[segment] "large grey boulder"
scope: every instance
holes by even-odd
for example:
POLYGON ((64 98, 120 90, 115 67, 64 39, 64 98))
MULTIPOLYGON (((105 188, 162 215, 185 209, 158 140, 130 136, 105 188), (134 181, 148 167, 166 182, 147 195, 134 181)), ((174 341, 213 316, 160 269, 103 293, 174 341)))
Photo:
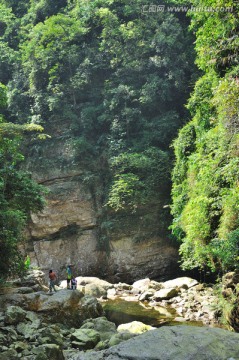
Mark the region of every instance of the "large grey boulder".
POLYGON ((62 289, 51 295, 43 292, 36 292, 28 294, 8 294, 0 297, 0 306, 3 310, 7 311, 4 320, 6 324, 13 322, 17 322, 21 321, 21 317, 25 317, 26 311, 31 311, 37 313, 41 318, 45 322, 68 324, 70 326, 77 327, 81 326, 84 320, 101 316, 103 313, 103 308, 96 298, 91 296, 85 295, 81 292, 77 290, 70 290, 62 289), (24 309, 20 311, 20 306, 24 309))
POLYGON ((217 328, 195 327, 179 325, 175 326, 164 327, 144 333, 131 339, 104 351, 96 352, 83 353, 73 356, 71 360, 160 360, 233 360, 239 360, 239 334, 217 328))
POLYGON ((114 285, 104 280, 100 279, 96 277, 77 277, 77 287, 80 289, 84 288, 84 294, 94 296, 98 298, 102 296, 107 296, 107 291, 110 289, 114 288, 114 285))
POLYGON ((96 298, 84 294, 77 290, 72 291, 70 290, 61 290, 48 297, 47 301, 40 303, 37 311, 44 317, 45 321, 49 322, 67 324, 76 327, 80 326, 86 318, 94 318, 102 315, 103 309, 101 305, 96 298))
POLYGON ((166 289, 162 289, 154 293, 153 297, 152 298, 157 301, 163 300, 166 299, 170 299, 178 295, 178 290, 175 288, 168 288, 166 289))
MULTIPOLYGON (((114 286, 113 284, 99 278, 95 277, 86 277, 78 276, 80 277, 76 277, 77 283, 77 289, 82 291, 83 289, 85 294, 94 296, 99 297, 104 296, 107 294, 107 290, 115 287, 114 286)), ((63 289, 67 287, 67 283, 64 279, 60 284, 60 288, 64 288, 63 289)))
POLYGON ((198 281, 189 277, 180 277, 178 278, 164 282, 163 284, 164 288, 183 288, 187 289, 192 287, 198 284, 198 281))
POLYGON ((111 338, 111 336, 117 333, 116 326, 113 322, 108 321, 106 317, 98 317, 98 318, 86 320, 82 326, 81 325, 81 329, 93 329, 98 332, 99 332, 100 336, 100 340, 104 341, 111 338))

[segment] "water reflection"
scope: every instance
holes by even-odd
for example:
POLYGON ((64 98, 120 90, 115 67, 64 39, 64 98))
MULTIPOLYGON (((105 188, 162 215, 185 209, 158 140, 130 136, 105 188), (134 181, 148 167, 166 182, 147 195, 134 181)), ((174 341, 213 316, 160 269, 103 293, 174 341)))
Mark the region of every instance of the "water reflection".
POLYGON ((158 327, 168 322, 173 321, 174 317, 177 316, 175 310, 170 308, 170 309, 158 306, 154 308, 148 306, 142 303, 131 301, 126 301, 119 298, 114 300, 109 300, 102 304, 106 316, 108 320, 114 322, 117 326, 121 324, 128 323, 134 321, 138 321, 142 322, 147 325, 158 327))

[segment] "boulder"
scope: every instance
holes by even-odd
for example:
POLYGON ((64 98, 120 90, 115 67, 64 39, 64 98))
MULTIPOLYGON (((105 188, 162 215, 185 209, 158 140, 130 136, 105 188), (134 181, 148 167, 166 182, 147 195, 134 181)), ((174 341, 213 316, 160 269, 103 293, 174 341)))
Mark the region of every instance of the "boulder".
MULTIPOLYGON (((110 289, 114 288, 114 285, 104 280, 100 279, 96 277, 84 277, 78 276, 80 277, 76 277, 77 283, 77 289, 82 291, 85 293, 83 294, 94 296, 98 298, 102 296, 107 296, 107 291, 110 289)), ((64 279, 60 284, 60 288, 61 288, 65 289, 67 287, 67 283, 64 279)))
POLYGON ((155 292, 152 298, 157 301, 163 300, 166 299, 170 299, 178 295, 178 290, 175 288, 169 288, 165 289, 162 289, 158 291, 155 292))
POLYGON ((19 353, 24 352, 22 351, 27 351, 29 349, 29 345, 25 342, 21 341, 18 341, 14 343, 13 346, 15 350, 19 353))
POLYGON ((150 300, 150 298, 152 298, 156 291, 157 290, 152 289, 148 289, 150 290, 144 292, 141 294, 140 294, 138 299, 139 301, 143 301, 150 300))
POLYGON ((111 337, 108 343, 108 347, 111 347, 116 345, 124 341, 131 339, 131 338, 136 336, 136 334, 131 333, 127 331, 125 332, 121 332, 117 333, 111 337))
POLYGON ((24 320, 26 316, 26 311, 24 311, 21 307, 17 306, 9 306, 6 311, 6 314, 4 319, 4 323, 7 325, 15 325, 24 320))
POLYGON ((155 329, 153 327, 149 325, 145 325, 144 323, 138 321, 134 321, 129 323, 119 325, 117 329, 118 332, 128 332, 136 335, 141 334, 147 331, 155 329))
POLYGON ((32 351, 35 356, 34 355, 34 360, 64 360, 64 358, 62 350, 57 345, 53 344, 43 344, 45 345, 41 345, 33 349, 32 351))
POLYGON ((116 329, 116 325, 112 322, 108 321, 106 317, 98 317, 98 318, 86 320, 80 329, 93 329, 99 333, 100 335, 100 340, 103 341, 104 341, 111 338, 111 336, 115 334, 117 332, 116 329))
POLYGON ((103 315, 103 309, 101 305, 95 297, 85 295, 77 290, 72 291, 70 290, 62 290, 48 297, 47 301, 45 301, 39 305, 38 309, 38 313, 41 313, 45 321, 49 322, 67 324, 76 327, 82 326, 82 322, 88 318, 93 318, 103 315))
POLYGON ((183 288, 187 289, 192 287, 198 284, 198 281, 189 277, 180 277, 178 278, 164 282, 163 284, 164 288, 183 288))
POLYGON ((139 280, 135 282, 132 284, 132 288, 133 292, 136 290, 139 292, 137 293, 142 293, 148 290, 150 285, 150 279, 148 278, 144 278, 146 279, 139 280))
POLYGON ((44 344, 55 344, 59 346, 62 350, 64 343, 64 339, 59 327, 55 325, 51 325, 49 326, 48 326, 39 330, 37 335, 38 339, 38 342, 43 345, 44 344))
POLYGON ((9 349, 0 353, 0 360, 17 360, 19 359, 17 351, 13 349, 9 349))
POLYGON ((150 360, 154 359, 157 360, 161 359, 166 360, 203 360, 227 360, 231 359, 238 360, 239 350, 239 334, 217 328, 195 327, 179 325, 177 326, 168 326, 150 331, 135 337, 103 351, 77 354, 70 359, 73 360, 150 360))
POLYGON ((163 288, 164 288, 164 283, 155 281, 156 280, 151 280, 149 287, 149 288, 154 290, 157 291, 163 288))
POLYGON ((17 332, 22 335, 25 339, 29 341, 30 340, 34 340, 36 335, 36 333, 37 327, 36 329, 34 325, 33 327, 31 323, 28 323, 30 322, 24 323, 22 322, 17 325, 17 332))
POLYGON ((97 298, 103 297, 107 297, 107 290, 106 288, 96 284, 92 283, 93 284, 86 284, 84 289, 85 293, 85 294, 96 297, 97 298))
POLYGON ((102 296, 107 296, 107 291, 110 289, 114 288, 114 285, 104 280, 100 279, 96 277, 77 277, 77 287, 84 286, 84 294, 94 296, 98 298, 102 296))
POLYGON ((126 284, 128 283, 124 283, 118 282, 120 283, 114 284, 114 288, 115 288, 120 291, 123 290, 130 290, 132 289, 132 285, 126 284))
POLYGON ((99 332, 94 330, 95 329, 77 329, 73 334, 72 332, 71 338, 72 342, 72 346, 79 349, 80 350, 85 350, 94 348, 100 340, 100 334, 99 332))
POLYGON ((45 277, 46 277, 44 272, 40 270, 36 269, 29 269, 24 277, 20 279, 16 279, 11 282, 13 286, 14 285, 20 287, 32 287, 38 285, 42 288, 43 287, 46 285, 45 277))
POLYGON ((103 308, 96 298, 91 296, 85 295, 81 292, 77 290, 71 291, 73 290, 62 289, 50 295, 43 292, 37 292, 26 294, 11 294, 0 296, 0 305, 2 309, 7 310, 9 307, 9 315, 4 317, 4 321, 11 322, 11 321, 18 322, 23 321, 19 318, 20 314, 20 309, 19 312, 18 317, 16 317, 17 312, 10 309, 18 309, 22 305, 23 311, 21 308, 21 316, 25 316, 27 310, 39 314, 43 321, 57 323, 67 324, 71 326, 77 327, 81 326, 83 321, 89 318, 93 318, 101 316, 103 313, 103 308), (11 310, 11 318, 10 315, 10 311, 11 310))
POLYGON ((34 291, 33 287, 21 287, 15 290, 17 291, 14 292, 21 294, 33 293, 34 291))
POLYGON ((115 299, 117 295, 116 289, 114 288, 110 289, 108 289, 107 294, 107 299, 115 299))

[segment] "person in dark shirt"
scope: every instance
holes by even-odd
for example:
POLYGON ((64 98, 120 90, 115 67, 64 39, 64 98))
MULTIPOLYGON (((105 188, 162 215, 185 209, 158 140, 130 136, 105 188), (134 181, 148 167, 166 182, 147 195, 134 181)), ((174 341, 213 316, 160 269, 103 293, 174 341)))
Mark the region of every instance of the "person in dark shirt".
POLYGON ((49 270, 49 292, 51 293, 53 289, 56 292, 55 286, 57 278, 55 271, 54 273, 53 270, 49 270))
POLYGON ((71 288, 72 290, 76 290, 77 288, 77 279, 74 277, 72 277, 71 282, 71 288))

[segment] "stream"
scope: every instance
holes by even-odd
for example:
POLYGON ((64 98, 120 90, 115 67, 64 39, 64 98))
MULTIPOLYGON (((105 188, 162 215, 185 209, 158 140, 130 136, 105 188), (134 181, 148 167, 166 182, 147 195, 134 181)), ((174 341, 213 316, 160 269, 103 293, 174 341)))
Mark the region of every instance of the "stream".
POLYGON ((113 300, 108 300, 102 303, 106 318, 110 321, 115 323, 117 327, 121 324, 128 323, 134 321, 139 321, 147 325, 150 325, 154 327, 160 327, 164 325, 176 325, 181 324, 199 326, 203 326, 202 322, 194 321, 178 321, 173 319, 179 319, 179 316, 173 308, 167 307, 158 306, 152 307, 146 304, 140 302, 134 301, 127 301, 121 298, 118 298, 113 300))

